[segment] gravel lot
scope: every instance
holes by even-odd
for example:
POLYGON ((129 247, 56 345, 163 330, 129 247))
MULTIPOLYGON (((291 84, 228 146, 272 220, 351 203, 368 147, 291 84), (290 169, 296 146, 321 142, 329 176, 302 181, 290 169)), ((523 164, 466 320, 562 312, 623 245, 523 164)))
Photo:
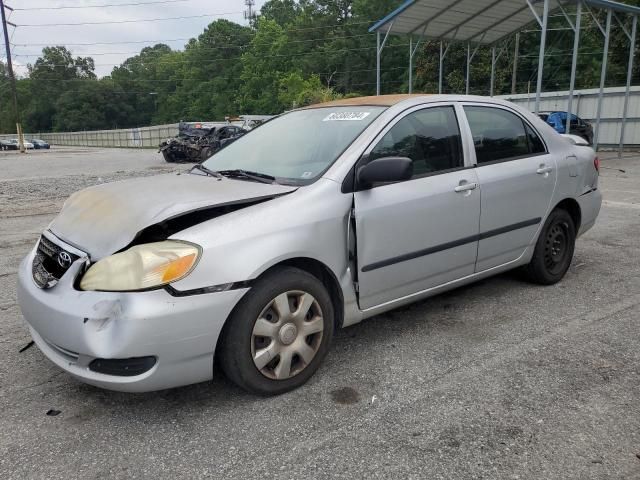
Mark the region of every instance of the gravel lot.
POLYGON ((30 340, 16 302, 16 268, 68 195, 78 189, 101 182, 174 170, 154 150, 58 149, 49 152, 0 153, 0 437, 0 479, 101 478, 383 478, 640 479, 640 155, 619 159, 613 154, 604 154, 601 184, 606 200, 597 226, 578 242, 573 265, 564 281, 553 287, 530 286, 513 274, 502 275, 375 318, 338 332, 326 363, 304 388, 276 398, 256 398, 236 389, 218 373, 213 382, 148 394, 124 394, 100 390, 77 382, 54 366, 34 347, 18 353, 30 340), (49 410, 61 411, 57 416, 47 416, 49 410))

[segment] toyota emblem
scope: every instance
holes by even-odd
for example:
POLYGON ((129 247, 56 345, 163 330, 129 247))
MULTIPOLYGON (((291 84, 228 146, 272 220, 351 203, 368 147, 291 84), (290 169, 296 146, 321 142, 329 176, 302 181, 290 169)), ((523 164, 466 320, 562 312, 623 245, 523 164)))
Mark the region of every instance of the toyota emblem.
POLYGON ((61 251, 58 255, 58 257, 57 261, 60 266, 65 269, 71 266, 72 262, 72 258, 70 254, 65 251, 61 251))

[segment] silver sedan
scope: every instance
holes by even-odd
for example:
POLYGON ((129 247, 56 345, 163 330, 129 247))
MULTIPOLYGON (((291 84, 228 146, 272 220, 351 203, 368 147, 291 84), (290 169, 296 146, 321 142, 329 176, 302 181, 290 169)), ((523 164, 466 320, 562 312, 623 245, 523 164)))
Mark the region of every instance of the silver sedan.
POLYGON ((236 384, 258 394, 277 394, 299 387, 314 374, 328 351, 335 330, 405 304, 517 267, 534 282, 548 285, 562 280, 571 262, 576 238, 594 226, 601 204, 598 177, 599 162, 593 150, 576 139, 562 137, 536 116, 510 103, 484 97, 399 95, 348 99, 292 111, 263 124, 188 172, 97 185, 72 195, 19 268, 19 303, 36 344, 52 362, 82 381, 105 388, 126 391, 148 391, 207 381, 218 367, 236 384))

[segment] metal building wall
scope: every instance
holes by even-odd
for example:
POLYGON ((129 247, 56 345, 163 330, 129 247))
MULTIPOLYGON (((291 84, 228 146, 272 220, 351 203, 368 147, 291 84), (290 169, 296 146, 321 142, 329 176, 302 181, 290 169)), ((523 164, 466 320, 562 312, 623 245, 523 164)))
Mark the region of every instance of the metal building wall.
MULTIPOLYGON (((604 96, 602 109, 601 130, 599 138, 600 147, 617 147, 619 143, 625 94, 625 87, 604 88, 604 96)), ((625 132, 625 147, 640 147, 640 86, 631 87, 628 111, 628 117, 625 132)), ((597 113, 597 103, 599 89, 588 89, 584 90, 576 90, 574 94, 573 107, 574 113, 583 119, 592 123, 595 130, 595 121, 597 113)), ((540 112, 567 111, 568 91, 560 91, 558 92, 542 92, 540 100, 540 112)), ((528 94, 504 95, 497 97, 511 101, 534 112, 535 104, 535 92, 528 94)))

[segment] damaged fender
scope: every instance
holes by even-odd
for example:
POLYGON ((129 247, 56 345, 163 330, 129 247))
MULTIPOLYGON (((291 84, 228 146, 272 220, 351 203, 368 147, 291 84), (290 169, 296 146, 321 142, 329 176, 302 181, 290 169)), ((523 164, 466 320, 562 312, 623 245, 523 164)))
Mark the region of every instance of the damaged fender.
MULTIPOLYGON (((195 216, 187 222, 173 226, 174 231, 197 223, 225 212, 224 207, 234 206, 231 210, 295 191, 298 187, 244 181, 224 178, 219 180, 203 175, 179 173, 133 179, 94 186, 73 194, 65 203, 61 212, 49 226, 49 230, 64 241, 88 253, 92 261, 96 261, 121 250, 130 245, 140 233, 152 226, 196 212, 203 212, 201 217, 195 216), (214 208, 222 210, 210 211, 214 208)), ((165 234, 175 233, 168 230, 165 234)), ((150 237, 158 236, 157 232, 150 237)))

